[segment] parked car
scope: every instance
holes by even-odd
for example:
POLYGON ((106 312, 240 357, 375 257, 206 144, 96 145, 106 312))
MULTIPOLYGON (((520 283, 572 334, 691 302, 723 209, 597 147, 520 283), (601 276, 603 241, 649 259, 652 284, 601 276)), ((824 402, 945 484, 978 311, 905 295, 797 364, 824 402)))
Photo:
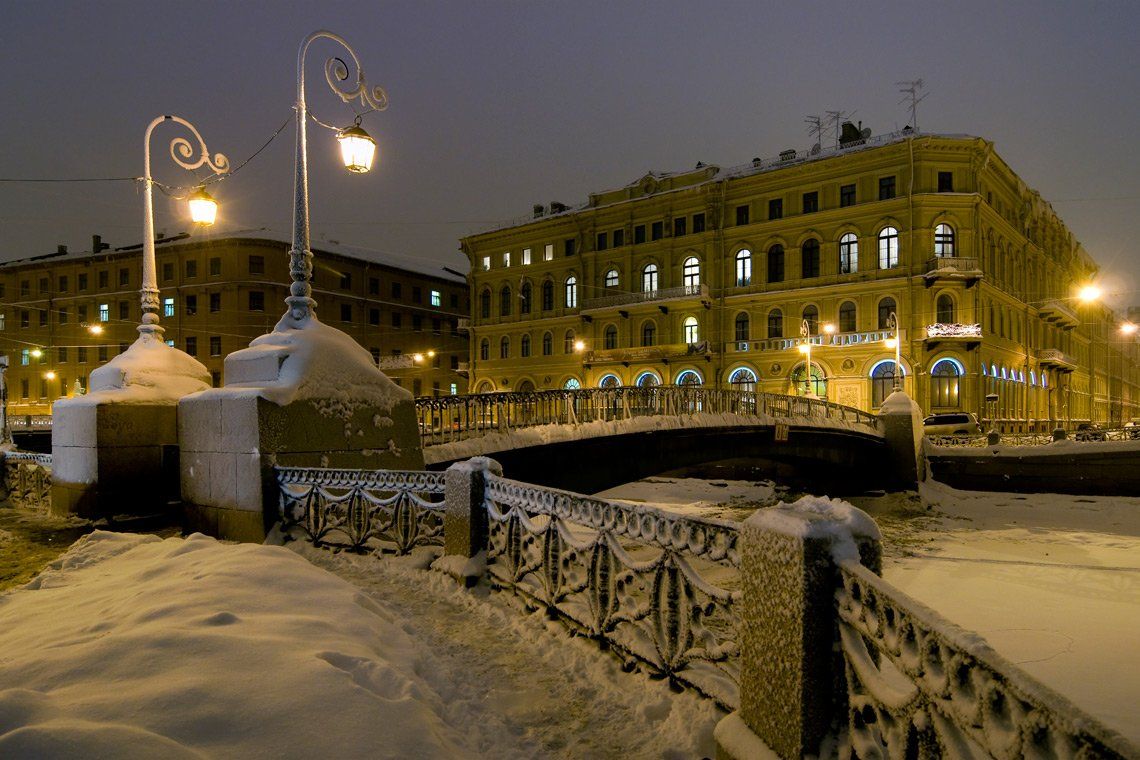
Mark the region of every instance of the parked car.
POLYGON ((931 415, 924 419, 924 435, 976 435, 982 433, 982 428, 975 413, 959 412, 957 413, 945 413, 931 415))
POLYGON ((1105 432, 1098 424, 1089 422, 1091 423, 1082 423, 1078 424, 1074 437, 1076 441, 1105 441, 1107 437, 1105 432))

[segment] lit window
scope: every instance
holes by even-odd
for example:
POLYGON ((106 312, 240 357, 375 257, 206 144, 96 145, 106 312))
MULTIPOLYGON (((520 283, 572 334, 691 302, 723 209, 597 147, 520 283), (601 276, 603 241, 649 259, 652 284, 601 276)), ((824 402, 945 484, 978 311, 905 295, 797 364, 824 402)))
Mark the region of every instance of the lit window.
MULTIPOLYGON (((175 300, 173 297, 163 298, 163 317, 175 317, 175 300)), ((101 317, 102 321, 107 321, 102 318, 102 305, 101 308, 101 317)))
POLYGON ((700 271, 700 264, 696 257, 690 257, 683 262, 682 270, 683 276, 683 284, 687 291, 691 293, 696 291, 699 287, 700 271))
POLYGON ((554 252, 554 244, 546 244, 544 248, 543 261, 552 261, 554 252))
POLYGON ((30 349, 22 349, 21 354, 21 358, 20 362, 22 366, 28 366, 30 363, 30 349))
POLYGON ((458 387, 456 383, 451 383, 450 386, 450 395, 457 395, 458 389, 458 387))
POLYGON ((521 256, 521 265, 531 265, 531 248, 523 248, 521 256))
POLYGON ((440 307, 442 304, 442 297, 440 291, 432 290, 430 293, 430 302, 433 307, 440 307))
POLYGON ((852 233, 847 233, 840 238, 839 248, 840 258, 840 274, 850 274, 858 271, 858 246, 857 237, 852 233))
POLYGON ((955 235, 953 228, 943 222, 935 227, 934 244, 934 252, 936 257, 954 257, 955 235))
POLYGON ((611 269, 606 272, 604 279, 604 286, 607 288, 616 288, 619 284, 619 275, 617 269, 611 269))
POLYGON ((745 312, 739 312, 735 319, 735 340, 738 342, 744 342, 749 340, 750 324, 749 315, 745 312))
POLYGON ((741 287, 750 285, 752 268, 752 258, 751 251, 747 249, 743 249, 736 254, 736 286, 741 287))
POLYGON ((656 265, 651 263, 646 265, 642 272, 642 291, 648 293, 655 292, 658 288, 658 269, 656 265))
POLYGON ((491 267, 491 256, 483 256, 482 259, 482 271, 489 271, 491 267))
POLYGON ((576 279, 574 276, 570 276, 566 281, 565 286, 565 300, 566 308, 577 308, 577 288, 576 279))
POLYGON ((511 256, 510 252, 505 252, 502 256, 502 261, 504 269, 511 266, 511 256))
POLYGON ((694 344, 699 342, 699 326, 696 317, 687 317, 683 322, 683 333, 685 342, 689 344, 694 344))
POLYGON ((581 382, 576 378, 571 377, 566 380, 563 387, 568 390, 576 390, 581 388, 581 382))
POLYGON ((755 390, 757 379, 756 375, 750 370, 746 368, 739 368, 732 373, 730 377, 730 384, 734 390, 750 392, 755 390))
POLYGON ((109 304, 99 304, 98 310, 99 316, 99 322, 109 322, 109 304))
POLYGON ((899 234, 896 228, 887 226, 881 230, 878 237, 879 247, 879 269, 889 269, 897 267, 899 262, 899 234))

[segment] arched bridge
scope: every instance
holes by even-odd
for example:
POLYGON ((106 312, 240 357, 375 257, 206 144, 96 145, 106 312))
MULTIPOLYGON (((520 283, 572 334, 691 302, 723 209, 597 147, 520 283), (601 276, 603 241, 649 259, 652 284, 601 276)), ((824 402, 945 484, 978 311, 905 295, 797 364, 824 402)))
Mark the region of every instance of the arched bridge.
POLYGON ((813 398, 747 391, 703 388, 698 386, 651 386, 479 394, 417 399, 416 406, 425 457, 430 469, 443 469, 453 462, 484 454, 498 460, 510 477, 542 485, 592 492, 655 474, 715 462, 748 463, 774 475, 799 475, 833 491, 881 487, 886 444, 877 417, 864 411, 813 398))

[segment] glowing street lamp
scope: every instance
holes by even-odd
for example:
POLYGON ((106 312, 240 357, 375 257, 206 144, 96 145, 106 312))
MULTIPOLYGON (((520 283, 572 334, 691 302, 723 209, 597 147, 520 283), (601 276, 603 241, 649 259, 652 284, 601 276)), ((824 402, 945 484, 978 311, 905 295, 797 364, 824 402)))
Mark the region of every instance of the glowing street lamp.
POLYGON ((97 324, 87 325, 87 330, 91 335, 96 336, 102 335, 105 329, 100 325, 97 324))
POLYGON ((45 372, 43 376, 45 379, 50 381, 56 379, 56 373, 50 370, 45 372))
POLYGON ((218 205, 214 198, 201 186, 187 199, 192 222, 196 224, 213 225, 216 219, 218 205))
POLYGON ((376 150, 376 144, 373 138, 357 124, 352 127, 340 131, 337 138, 341 151, 342 159, 345 166, 350 172, 363 173, 370 170, 373 162, 376 150))
POLYGON ((811 377, 812 364, 811 355, 811 334, 810 330, 811 326, 807 319, 802 319, 800 333, 806 341, 799 346, 799 351, 804 354, 806 358, 805 377, 805 396, 809 398, 818 398, 812 386, 811 377))
POLYGON ((574 342, 573 347, 575 352, 580 353, 585 350, 585 342, 579 339, 574 342))
POLYGON ((37 347, 30 350, 30 356, 37 359, 43 357, 43 350, 37 347))
POLYGON ((888 316, 887 327, 893 332, 892 336, 884 341, 888 348, 893 348, 895 352, 894 369, 893 373, 894 377, 893 391, 898 391, 902 390, 901 378, 902 374, 901 367, 901 341, 899 335, 898 321, 896 313, 892 311, 888 316))
POLYGON ((1138 328, 1137 324, 1130 322, 1125 322, 1120 325, 1119 330, 1120 333, 1126 336, 1132 335, 1136 333, 1138 328))
POLYGON ((1077 298, 1083 303, 1091 303, 1097 301, 1102 297, 1103 293, 1102 289, 1094 284, 1087 284, 1080 289, 1077 298))

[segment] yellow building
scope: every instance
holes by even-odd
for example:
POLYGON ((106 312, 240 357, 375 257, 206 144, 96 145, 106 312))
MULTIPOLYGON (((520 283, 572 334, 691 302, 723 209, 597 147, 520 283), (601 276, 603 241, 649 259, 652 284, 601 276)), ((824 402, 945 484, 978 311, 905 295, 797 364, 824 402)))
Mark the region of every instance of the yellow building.
MULTIPOLYGON (((68 252, 63 246, 57 253, 0 263, 0 353, 8 356, 7 384, 10 416, 48 415, 52 401, 87 386, 89 373, 135 341, 140 313, 141 245, 111 249, 96 235, 90 252, 68 252)), ((313 294, 322 320, 345 331, 371 352, 391 377, 417 395, 466 393, 467 381, 463 373, 468 351, 466 335, 458 328, 470 309, 464 274, 432 265, 329 242, 315 245, 313 294)), ((165 339, 204 363, 217 386, 223 384, 224 357, 272 328, 284 311, 289 279, 287 238, 262 230, 215 236, 178 236, 157 240, 156 259, 165 339)))
POLYGON ((1104 305, 1078 302, 1075 289, 1096 279, 1097 267, 1046 202, 1014 173, 986 140, 965 136, 922 135, 909 130, 879 137, 856 137, 836 149, 784 154, 726 169, 700 164, 689 172, 648 174, 621 188, 593 194, 581 207, 537 206, 529 220, 462 239, 462 249, 470 259, 472 292, 471 381, 474 391, 681 383, 806 393, 805 333, 811 340, 811 390, 834 401, 873 411, 893 386, 894 351, 886 345, 893 313, 898 318, 905 389, 928 411, 971 410, 1009 430, 1089 420, 1118 421, 1137 415, 1136 348, 1117 333, 1115 316, 1104 305))

